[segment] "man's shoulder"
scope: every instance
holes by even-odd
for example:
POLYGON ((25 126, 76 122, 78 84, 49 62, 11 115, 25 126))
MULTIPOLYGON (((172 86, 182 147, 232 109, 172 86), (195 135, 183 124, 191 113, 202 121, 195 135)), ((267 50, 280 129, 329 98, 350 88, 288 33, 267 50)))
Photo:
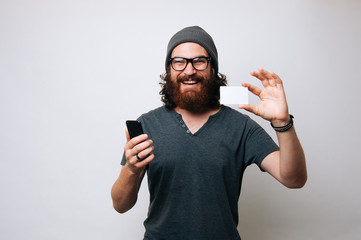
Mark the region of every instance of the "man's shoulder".
POLYGON ((150 134, 151 133, 157 133, 172 130, 177 122, 178 121, 174 121, 176 118, 175 113, 176 112, 171 109, 167 109, 166 107, 162 106, 149 111, 149 112, 143 114, 137 119, 142 123, 143 129, 144 131, 150 134))
POLYGON ((147 112, 142 114, 140 117, 141 118, 145 118, 154 117, 167 114, 172 110, 170 110, 163 106, 159 106, 161 107, 158 107, 147 112))

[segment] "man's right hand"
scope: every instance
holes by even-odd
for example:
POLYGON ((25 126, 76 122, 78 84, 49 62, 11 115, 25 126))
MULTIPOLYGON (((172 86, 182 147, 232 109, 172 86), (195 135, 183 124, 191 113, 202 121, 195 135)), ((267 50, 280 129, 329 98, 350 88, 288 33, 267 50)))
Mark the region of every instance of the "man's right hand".
POLYGON ((143 134, 138 136, 131 139, 130 139, 128 131, 126 129, 126 134, 127 142, 124 148, 124 151, 127 162, 125 166, 129 168, 129 170, 136 174, 138 174, 144 172, 146 165, 148 165, 154 158, 153 149, 154 151, 153 141, 149 139, 147 134, 143 134))

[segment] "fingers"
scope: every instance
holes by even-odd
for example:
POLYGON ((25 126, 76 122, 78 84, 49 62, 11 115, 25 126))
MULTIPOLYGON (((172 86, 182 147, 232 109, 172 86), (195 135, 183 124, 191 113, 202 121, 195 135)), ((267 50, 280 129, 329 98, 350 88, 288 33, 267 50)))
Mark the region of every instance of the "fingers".
POLYGON ((243 88, 244 87, 247 87, 249 91, 256 95, 257 96, 259 96, 261 93, 262 91, 263 90, 255 86, 248 83, 242 83, 243 88))
POLYGON ((152 144, 151 140, 148 141, 144 142, 145 145, 146 143, 147 148, 143 143, 138 146, 137 144, 137 148, 133 148, 129 153, 127 157, 127 153, 126 155, 129 164, 136 165, 137 167, 141 167, 148 164, 152 159, 153 161, 154 156, 153 152, 154 148, 152 144))
POLYGON ((141 161, 139 160, 143 160, 147 155, 151 154, 154 149, 153 144, 152 146, 153 142, 152 140, 148 140, 141 143, 140 143, 133 148, 132 147, 130 154, 132 155, 130 156, 135 156, 135 159, 141 161))
POLYGON ((272 72, 268 72, 268 71, 260 67, 258 72, 254 71, 251 71, 250 74, 255 77, 261 80, 263 86, 266 87, 270 86, 273 87, 278 85, 276 84, 282 84, 282 81, 278 75, 272 72))
POLYGON ((141 142, 145 141, 148 137, 148 135, 146 134, 142 134, 138 136, 131 139, 130 139, 128 131, 126 129, 127 137, 127 144, 125 144, 129 147, 127 148, 132 148, 141 142))
POLYGON ((270 73, 273 78, 275 79, 276 83, 281 84, 282 84, 282 80, 281 79, 276 73, 272 72, 270 73))
POLYGON ((149 139, 147 140, 148 136, 147 134, 143 134, 138 136, 131 139, 129 139, 129 135, 127 131, 126 130, 127 138, 127 142, 124 148, 124 150, 125 156, 127 160, 127 164, 133 169, 141 168, 145 167, 145 165, 149 164, 154 158, 153 149, 154 151, 153 142, 153 141, 149 139))
MULTIPOLYGON (((154 147, 152 145, 147 148, 135 154, 136 158, 133 162, 135 163, 140 162, 145 162, 149 161, 149 162, 154 158, 154 154, 153 153, 154 147)), ((146 164, 148 164, 147 162, 146 164)))
MULTIPOLYGON (((253 93, 254 94, 259 97, 263 90, 255 86, 248 83, 242 83, 243 88, 244 87, 247 87, 249 91, 253 93)), ((240 104, 238 107, 245 110, 253 113, 257 115, 258 115, 258 109, 257 107, 250 104, 240 104)))

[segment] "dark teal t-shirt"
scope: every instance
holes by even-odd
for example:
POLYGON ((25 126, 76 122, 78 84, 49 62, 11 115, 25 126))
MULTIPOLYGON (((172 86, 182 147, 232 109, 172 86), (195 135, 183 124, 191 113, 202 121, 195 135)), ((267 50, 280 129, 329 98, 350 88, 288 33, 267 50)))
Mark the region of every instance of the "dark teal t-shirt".
MULTIPOLYGON (((161 107, 142 115, 139 119, 143 126, 144 131, 153 141, 155 158, 147 167, 148 184, 150 195, 150 203, 148 216, 144 223, 146 231, 143 239, 156 240, 205 240, 216 239, 239 240, 240 236, 237 230, 238 220, 238 200, 240 194, 243 174, 246 167, 253 163, 259 166, 264 158, 269 154, 279 149, 270 136, 255 122, 247 116, 226 106, 222 106, 221 110, 210 118, 198 132, 192 134, 182 120, 182 116, 174 111, 161 107)), ((126 161, 124 157, 122 161, 123 166, 126 161)))

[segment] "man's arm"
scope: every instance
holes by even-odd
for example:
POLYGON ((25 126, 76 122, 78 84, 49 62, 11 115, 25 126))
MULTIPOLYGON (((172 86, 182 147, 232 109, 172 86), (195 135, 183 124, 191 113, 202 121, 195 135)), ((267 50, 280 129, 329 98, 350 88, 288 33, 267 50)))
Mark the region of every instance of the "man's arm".
MULTIPOLYGON (((268 172, 280 182, 290 188, 300 188, 307 182, 307 174, 306 163, 304 153, 301 145, 296 134, 295 128, 291 127, 290 129, 284 132, 277 132, 277 136, 279 143, 280 151, 277 151, 270 154, 262 161, 261 166, 264 170, 268 172)), ((248 104, 239 105, 239 108, 249 111, 271 122, 274 127, 281 127, 287 125, 291 119, 288 111, 288 107, 282 81, 276 73, 271 73, 261 68, 260 67, 259 72, 251 72, 251 75, 259 79, 264 87, 264 89, 261 89, 248 83, 243 83, 242 85, 248 88, 251 92, 259 97, 261 101, 259 105, 255 106, 248 104)))
POLYGON ((122 168, 120 174, 118 178, 114 184, 111 191, 111 195, 114 209, 120 213, 124 213, 133 207, 136 203, 139 190, 143 177, 144 177, 146 165, 150 163, 154 158, 152 140, 147 140, 148 136, 145 134, 141 135, 130 140, 128 132, 127 133, 127 143, 124 148, 125 156, 127 160, 126 164, 122 168), (146 158, 140 161, 136 155, 137 155, 141 158, 145 157, 146 158))
POLYGON ((269 173, 285 186, 289 188, 299 188, 303 187, 307 180, 307 173, 305 157, 302 147, 297 137, 294 127, 293 127, 286 132, 277 132, 277 137, 279 142, 280 150, 270 154, 262 161, 261 166, 263 169, 269 173))

